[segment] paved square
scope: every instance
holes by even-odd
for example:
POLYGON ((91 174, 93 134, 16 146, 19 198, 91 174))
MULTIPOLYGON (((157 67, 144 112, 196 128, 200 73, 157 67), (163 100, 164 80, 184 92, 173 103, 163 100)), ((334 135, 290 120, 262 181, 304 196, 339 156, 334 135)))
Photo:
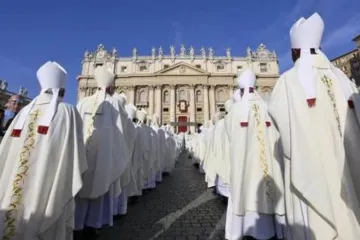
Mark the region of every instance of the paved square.
POLYGON ((204 175, 200 173, 192 164, 185 154, 182 154, 174 170, 169 176, 165 176, 162 182, 153 190, 143 195, 137 203, 129 205, 128 211, 127 215, 115 222, 113 227, 102 230, 99 240, 117 240, 136 239, 140 240, 167 239, 185 240, 200 239, 224 239, 224 230, 226 206, 222 202, 220 198, 212 194, 212 190, 207 189, 204 179, 204 175))

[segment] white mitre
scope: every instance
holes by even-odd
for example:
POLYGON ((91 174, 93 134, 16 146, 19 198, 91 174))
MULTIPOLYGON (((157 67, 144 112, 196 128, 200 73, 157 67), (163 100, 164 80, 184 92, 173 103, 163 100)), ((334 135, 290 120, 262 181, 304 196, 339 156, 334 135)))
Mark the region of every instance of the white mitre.
MULTIPOLYGON (((41 87, 40 95, 44 93, 48 90, 52 90, 52 98, 49 106, 45 113, 41 118, 39 124, 39 128, 42 127, 42 134, 46 134, 52 120, 56 112, 59 100, 59 93, 60 89, 65 89, 66 84, 67 80, 67 73, 65 69, 60 65, 56 62, 48 61, 38 69, 37 74, 38 81, 41 87)), ((36 101, 38 97, 37 97, 22 110, 20 115, 18 119, 13 128, 16 132, 20 133, 23 128, 26 118, 29 114, 36 101)))
POLYGON ((243 89, 243 94, 241 100, 241 107, 245 112, 242 113, 242 118, 240 122, 243 123, 248 122, 248 116, 250 109, 250 104, 249 102, 252 95, 255 91, 254 88, 256 81, 256 77, 254 73, 249 69, 245 69, 240 75, 237 80, 238 86, 239 84, 240 89, 243 89))
POLYGON ((315 13, 307 19, 301 18, 291 27, 290 31, 291 47, 294 49, 300 49, 300 56, 297 62, 297 68, 298 78, 305 92, 307 99, 316 99, 315 78, 312 68, 313 66, 313 58, 311 53, 311 49, 313 49, 318 53, 320 52, 319 48, 320 48, 322 38, 324 30, 324 23, 322 17, 317 13, 315 13))
POLYGON ((135 106, 131 104, 127 104, 126 106, 125 104, 125 109, 129 118, 132 119, 134 119, 136 116, 136 112, 137 110, 135 106))
POLYGON ((106 95, 106 89, 111 86, 114 86, 114 78, 115 76, 112 71, 105 66, 99 66, 95 68, 94 73, 94 77, 101 94, 102 94, 102 98, 101 96, 100 100, 104 100, 106 95))
POLYGON ((117 101, 118 99, 122 107, 125 107, 126 103, 126 100, 122 95, 115 92, 114 91, 113 97, 117 99, 117 101))
POLYGON ((139 123, 143 123, 145 121, 146 117, 146 111, 142 109, 139 111, 140 110, 136 111, 136 116, 139 121, 139 123))
POLYGON ((152 119, 152 125, 154 126, 156 126, 154 125, 159 126, 160 118, 157 114, 153 114, 152 119))
POLYGON ((228 114, 230 112, 233 105, 234 101, 233 99, 230 99, 226 101, 224 105, 225 109, 225 110, 228 114))

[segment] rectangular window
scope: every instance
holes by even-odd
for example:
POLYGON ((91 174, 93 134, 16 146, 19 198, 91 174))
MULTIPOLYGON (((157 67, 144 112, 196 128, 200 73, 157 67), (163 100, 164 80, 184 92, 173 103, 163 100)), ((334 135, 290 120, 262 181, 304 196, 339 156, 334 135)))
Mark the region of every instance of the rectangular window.
POLYGON ((197 112, 201 112, 202 110, 202 108, 197 108, 197 110, 196 108, 197 112))
POLYGON ((164 64, 164 69, 166 69, 170 66, 166 64, 165 66, 164 64))
POLYGON ((170 110, 167 108, 163 108, 163 112, 168 112, 170 110))
POLYGON ((198 68, 201 69, 201 65, 195 65, 197 69, 198 68))
POLYGON ((267 72, 267 64, 265 63, 260 63, 260 72, 267 72))
POLYGON ((237 72, 238 72, 242 71, 243 67, 241 66, 237 66, 237 72))
POLYGON ((219 108, 220 112, 225 112, 225 108, 220 108, 220 110, 219 108))
POLYGON ((147 66, 145 65, 140 65, 139 68, 140 71, 147 71, 147 66))
POLYGON ((95 63, 95 68, 99 66, 103 66, 103 63, 95 63))
POLYGON ((217 66, 217 71, 223 71, 225 68, 225 66, 221 64, 220 64, 218 65, 217 66))
POLYGON ((127 67, 125 66, 121 66, 121 72, 123 73, 127 72, 127 67))

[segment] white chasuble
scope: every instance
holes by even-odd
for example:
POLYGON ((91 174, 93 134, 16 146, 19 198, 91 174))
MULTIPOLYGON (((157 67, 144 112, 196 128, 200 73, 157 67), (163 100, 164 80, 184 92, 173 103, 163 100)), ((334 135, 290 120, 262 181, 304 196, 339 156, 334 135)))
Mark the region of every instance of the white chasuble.
POLYGON ((82 186, 81 175, 86 171, 87 167, 85 156, 85 150, 82 135, 82 121, 75 107, 62 103, 58 104, 57 111, 46 134, 40 134, 38 126, 39 120, 49 106, 52 96, 43 93, 38 98, 26 121, 19 137, 11 137, 12 129, 21 114, 17 115, 2 141, 0 148, 0 206, 1 210, 0 217, 0 233, 1 239, 22 240, 35 240, 39 239, 50 240, 59 240, 72 239, 72 234, 74 227, 74 198, 82 186))
POLYGON ((297 63, 295 67, 287 72, 278 80, 271 97, 269 104, 269 112, 275 121, 280 133, 285 162, 285 189, 287 220, 290 232, 287 239, 301 240, 306 239, 360 239, 360 228, 355 216, 359 216, 359 201, 355 192, 344 147, 344 131, 346 114, 348 110, 348 103, 334 74, 329 68, 318 69, 314 68, 316 92, 317 93, 315 106, 309 107, 302 87, 297 78, 297 63))
MULTIPOLYGON (((122 108, 118 100, 106 94, 104 100, 101 100, 104 93, 99 91, 92 96, 82 99, 79 103, 77 107, 83 120, 83 127, 88 166, 88 170, 84 176, 84 185, 79 193, 80 198, 96 199, 109 191, 112 184, 119 180, 126 169, 129 160, 127 147, 124 134, 126 123, 119 114, 122 108)), ((115 197, 120 195, 121 190, 120 186, 115 188, 113 193, 115 197)))
POLYGON ((220 160, 216 157, 220 155, 217 151, 222 150, 217 147, 221 145, 219 136, 220 134, 221 128, 218 127, 217 123, 214 127, 213 126, 207 136, 207 145, 204 163, 203 167, 206 174, 205 177, 207 184, 208 182, 208 187, 212 187, 215 186, 216 176, 216 162, 220 160))
POLYGON ((218 142, 215 147, 216 148, 215 152, 216 158, 215 166, 214 167, 216 170, 217 175, 223 180, 225 184, 229 184, 230 182, 230 144, 229 139, 225 130, 224 123, 225 125, 225 119, 229 116, 225 116, 225 118, 220 120, 217 124, 218 133, 219 135, 217 136, 218 142))
POLYGON ((284 223, 285 214, 283 181, 280 163, 278 161, 277 151, 274 151, 278 137, 276 130, 272 125, 267 113, 265 103, 261 100, 260 96, 253 95, 249 101, 249 110, 245 109, 240 101, 234 104, 232 110, 227 116, 225 120, 225 129, 229 137, 230 147, 230 193, 228 205, 232 212, 227 214, 227 225, 229 221, 232 225, 230 232, 231 239, 236 239, 241 236, 250 235, 255 238, 267 239, 276 235, 281 238, 283 232, 277 232, 279 223, 284 223), (241 122, 242 114, 248 114, 247 122, 245 126, 241 122), (236 229, 241 229, 237 236, 234 235, 236 229), (265 231, 269 235, 262 238, 265 231), (270 229, 263 229, 270 225, 270 229), (236 226, 236 224, 241 224, 241 226, 236 226))

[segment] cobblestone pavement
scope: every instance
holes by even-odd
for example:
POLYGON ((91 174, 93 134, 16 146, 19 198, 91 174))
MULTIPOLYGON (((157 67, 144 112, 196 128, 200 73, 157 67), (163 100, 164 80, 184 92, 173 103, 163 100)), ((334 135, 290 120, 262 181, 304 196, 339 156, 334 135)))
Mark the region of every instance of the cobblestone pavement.
POLYGON ((142 240, 189 239, 207 240, 214 239, 224 239, 224 229, 226 206, 219 197, 212 194, 212 190, 206 188, 204 181, 204 175, 199 172, 192 164, 185 154, 182 154, 174 170, 169 176, 165 176, 162 182, 152 191, 144 194, 137 203, 129 205, 127 215, 116 221, 113 227, 101 230, 98 240, 116 240, 137 239, 142 240))

